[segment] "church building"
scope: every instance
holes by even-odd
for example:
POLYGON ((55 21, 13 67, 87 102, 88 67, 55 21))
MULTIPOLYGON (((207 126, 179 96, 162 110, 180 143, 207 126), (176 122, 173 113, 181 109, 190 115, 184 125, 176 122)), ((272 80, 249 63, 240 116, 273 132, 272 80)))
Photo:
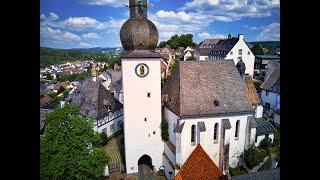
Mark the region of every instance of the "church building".
MULTIPOLYGON (((197 162, 197 158, 203 158, 209 169, 206 175, 213 176, 217 179, 228 173, 229 167, 236 167, 242 163, 244 150, 254 143, 256 125, 255 120, 255 108, 249 98, 245 79, 246 65, 240 60, 236 66, 233 59, 226 59, 222 61, 181 61, 176 69, 161 89, 161 55, 155 51, 159 36, 157 28, 147 17, 147 0, 129 0, 130 18, 121 26, 120 37, 124 52, 121 57, 122 69, 123 104, 124 116, 124 134, 126 171, 127 175, 134 175, 141 171, 140 164, 148 165, 150 171, 154 172, 164 170, 167 179, 188 179, 193 162, 197 162), (161 120, 167 121, 169 137, 166 141, 161 138, 161 120)), ((191 177, 201 177, 200 173, 191 177)))

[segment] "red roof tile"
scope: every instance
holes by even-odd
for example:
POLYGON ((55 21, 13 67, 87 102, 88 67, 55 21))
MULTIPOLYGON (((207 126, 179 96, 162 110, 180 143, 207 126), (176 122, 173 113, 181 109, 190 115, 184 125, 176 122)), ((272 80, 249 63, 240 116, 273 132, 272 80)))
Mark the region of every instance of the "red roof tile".
POLYGON ((224 176, 222 172, 216 165, 209 156, 204 150, 201 146, 202 145, 198 144, 194 151, 191 154, 181 168, 181 169, 177 175, 176 174, 175 180, 218 180, 224 177, 224 176))

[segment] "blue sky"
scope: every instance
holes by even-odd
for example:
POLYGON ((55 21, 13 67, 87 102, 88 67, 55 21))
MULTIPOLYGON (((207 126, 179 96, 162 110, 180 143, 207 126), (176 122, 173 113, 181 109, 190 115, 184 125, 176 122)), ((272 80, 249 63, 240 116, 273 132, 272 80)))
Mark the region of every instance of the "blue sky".
MULTIPOLYGON (((246 41, 269 40, 280 40, 280 0, 148 0, 151 5, 148 11, 148 18, 157 26, 159 33, 159 41, 168 40, 173 34, 193 33, 194 41, 198 43, 207 38, 218 38, 227 36, 229 30, 234 37, 239 33, 244 33, 246 41)), ((40 0, 40 43, 42 47, 63 48, 114 47, 121 47, 119 31, 124 21, 128 19, 129 15, 129 11, 124 4, 128 4, 128 0, 40 0)))

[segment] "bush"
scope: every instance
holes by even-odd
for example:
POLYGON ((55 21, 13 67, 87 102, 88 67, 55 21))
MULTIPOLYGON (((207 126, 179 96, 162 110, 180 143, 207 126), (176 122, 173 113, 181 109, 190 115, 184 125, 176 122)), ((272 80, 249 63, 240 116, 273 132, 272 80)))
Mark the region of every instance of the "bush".
POLYGON ((278 129, 276 133, 274 135, 273 145, 276 146, 280 145, 280 129, 278 129))
POLYGON ((251 169, 256 166, 261 162, 263 161, 263 156, 261 152, 255 147, 252 147, 247 150, 246 150, 244 154, 244 158, 246 165, 249 169, 251 169))
POLYGON ((267 155, 270 155, 270 150, 272 143, 271 144, 271 139, 267 137, 266 137, 260 142, 259 147, 259 148, 265 150, 267 153, 267 155))
POLYGON ((191 56, 187 58, 186 61, 195 61, 197 59, 193 56, 191 56))
POLYGON ((103 132, 100 134, 101 144, 102 146, 106 144, 107 144, 108 140, 108 138, 107 133, 103 132))
POLYGON ((229 171, 229 172, 231 176, 235 176, 245 174, 247 173, 245 169, 242 167, 238 167, 234 168, 230 168, 229 171))
POLYGON ((166 141, 166 139, 167 141, 169 136, 168 129, 168 123, 166 119, 162 119, 161 124, 161 133, 162 139, 166 141))

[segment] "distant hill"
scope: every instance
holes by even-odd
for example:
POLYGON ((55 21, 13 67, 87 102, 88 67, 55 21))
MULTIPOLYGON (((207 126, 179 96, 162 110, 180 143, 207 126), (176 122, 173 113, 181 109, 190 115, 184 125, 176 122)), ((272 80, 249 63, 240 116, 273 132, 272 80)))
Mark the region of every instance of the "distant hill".
POLYGON ((107 47, 103 47, 105 48, 99 47, 96 47, 92 48, 73 48, 69 50, 77 50, 83 52, 114 52, 120 49, 121 51, 122 47, 113 47, 115 48, 107 47))
POLYGON ((271 47, 280 47, 280 41, 256 41, 254 42, 246 42, 249 44, 253 45, 257 44, 261 45, 261 46, 266 48, 271 47))
POLYGON ((40 67, 44 67, 49 66, 54 64, 58 64, 67 62, 79 60, 79 61, 90 60, 102 61, 106 61, 111 58, 116 51, 117 48, 92 48, 84 49, 86 48, 80 49, 57 49, 44 47, 40 47, 40 67), (107 54, 102 52, 104 51, 104 50, 108 52, 107 54))

